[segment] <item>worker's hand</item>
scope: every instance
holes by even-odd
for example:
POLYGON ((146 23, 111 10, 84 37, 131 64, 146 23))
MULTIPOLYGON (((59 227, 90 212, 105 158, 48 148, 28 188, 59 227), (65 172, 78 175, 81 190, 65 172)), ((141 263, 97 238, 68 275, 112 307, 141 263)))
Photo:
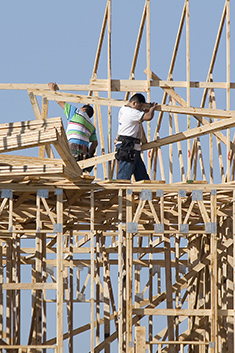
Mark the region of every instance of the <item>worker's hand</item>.
POLYGON ((154 116, 154 113, 156 108, 158 104, 159 103, 152 102, 154 103, 150 103, 149 106, 150 106, 148 110, 146 111, 145 112, 145 113, 142 119, 144 120, 142 121, 151 121, 154 116))
POLYGON ((159 103, 154 102, 152 103, 150 103, 150 108, 155 109, 158 104, 159 103))
POLYGON ((53 84, 53 82, 49 82, 48 85, 49 88, 53 91, 54 91, 58 90, 58 86, 55 81, 53 84))
POLYGON ((159 103, 151 102, 153 103, 149 103, 149 108, 148 109, 144 109, 145 114, 146 113, 149 112, 150 108, 151 110, 155 110, 155 108, 158 104, 159 103))

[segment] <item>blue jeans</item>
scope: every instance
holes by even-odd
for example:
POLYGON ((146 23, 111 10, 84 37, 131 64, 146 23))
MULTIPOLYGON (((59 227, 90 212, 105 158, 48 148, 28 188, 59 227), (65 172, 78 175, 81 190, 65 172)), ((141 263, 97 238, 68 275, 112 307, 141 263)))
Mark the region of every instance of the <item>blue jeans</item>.
POLYGON ((132 175, 133 173, 136 181, 144 180, 148 180, 150 179, 147 173, 147 171, 144 163, 141 157, 140 152, 141 151, 135 151, 135 158, 134 162, 121 161, 120 159, 119 164, 119 168, 117 176, 117 179, 123 179, 130 180, 132 175))

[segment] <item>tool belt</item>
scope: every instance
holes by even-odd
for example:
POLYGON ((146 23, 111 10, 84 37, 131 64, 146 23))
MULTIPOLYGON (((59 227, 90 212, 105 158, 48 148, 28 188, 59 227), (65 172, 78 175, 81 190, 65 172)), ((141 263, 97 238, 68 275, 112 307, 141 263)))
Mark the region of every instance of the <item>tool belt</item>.
POLYGON ((135 151, 134 146, 136 143, 140 143, 140 139, 127 136, 120 135, 117 140, 122 142, 120 146, 120 147, 117 148, 117 153, 116 151, 115 157, 118 161, 121 160, 121 161, 134 162, 135 158, 135 151))

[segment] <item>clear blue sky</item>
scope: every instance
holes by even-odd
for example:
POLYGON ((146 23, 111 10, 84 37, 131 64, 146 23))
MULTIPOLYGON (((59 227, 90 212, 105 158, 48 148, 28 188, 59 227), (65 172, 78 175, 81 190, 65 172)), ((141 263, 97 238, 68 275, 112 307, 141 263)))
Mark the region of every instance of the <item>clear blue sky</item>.
MULTIPOLYGON (((91 76, 102 22, 106 4, 106 0, 71 0, 67 1, 55 0, 13 0, 2 0, 0 4, 1 19, 0 24, 0 41, 1 45, 0 66, 0 83, 46 83, 50 81, 72 84, 88 84, 91 76)), ((224 0, 190 0, 190 22, 191 80, 205 81, 224 4, 224 0)), ((139 26, 145 0, 112 0, 112 78, 128 79, 139 26)), ((166 79, 183 6, 185 0, 151 0, 151 68, 160 78, 166 79)), ((9 91, 0 91, 0 123, 28 120, 34 120, 33 111, 26 91, 9 91)), ((185 52, 185 29, 184 29, 177 59, 174 80, 186 80, 185 52)), ((225 58, 226 49, 225 44, 225 33, 223 33, 214 79, 218 81, 226 81, 225 58)), ((233 20, 235 15, 235 3, 231 0, 231 81, 235 83, 235 50, 234 43, 235 25, 233 20)), ((136 71, 136 79, 146 79, 143 71, 146 67, 145 48, 145 31, 136 71)), ((107 39, 105 42, 97 78, 107 78, 106 53, 106 47, 107 39)), ((52 101, 49 105, 49 117, 62 116, 64 120, 62 109, 52 101)), ((202 91, 191 90, 191 100, 193 106, 200 106, 202 91)), ((161 102, 162 90, 157 88, 152 95, 152 101, 161 102)), ((218 97, 218 108, 225 109, 225 93, 221 92, 218 97)), ((231 97, 231 109, 235 110, 235 99, 233 91, 231 97)), ((113 126, 115 130, 116 118, 116 112, 113 116, 113 126)), ((114 98, 124 98, 124 95, 114 95, 114 98)), ((186 92, 182 90, 182 95, 186 99, 186 92)), ((163 135, 168 133, 163 130, 163 135)))

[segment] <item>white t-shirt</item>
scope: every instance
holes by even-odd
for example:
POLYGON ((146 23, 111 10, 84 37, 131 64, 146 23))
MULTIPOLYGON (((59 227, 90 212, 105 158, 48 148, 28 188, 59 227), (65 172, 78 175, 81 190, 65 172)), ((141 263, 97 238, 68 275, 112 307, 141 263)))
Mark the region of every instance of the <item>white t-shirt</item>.
MULTIPOLYGON (((118 135, 130 136, 136 138, 141 139, 141 125, 143 117, 145 113, 136 109, 132 108, 128 106, 124 106, 120 109, 118 117, 118 135)), ((140 144, 135 144, 134 148, 137 150, 140 150, 140 144)))

